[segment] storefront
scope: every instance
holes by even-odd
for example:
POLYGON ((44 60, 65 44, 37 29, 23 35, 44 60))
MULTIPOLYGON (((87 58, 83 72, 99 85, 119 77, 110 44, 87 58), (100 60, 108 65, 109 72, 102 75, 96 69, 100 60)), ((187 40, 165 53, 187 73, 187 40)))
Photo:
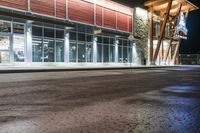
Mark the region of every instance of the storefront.
POLYGON ((67 63, 77 63, 77 65, 80 63, 108 63, 132 63, 133 60, 132 55, 132 44, 125 36, 117 37, 114 35, 106 35, 102 34, 98 35, 94 35, 94 26, 87 25, 75 23, 75 27, 71 29, 67 29, 61 26, 39 22, 29 21, 21 19, 16 19, 8 17, 2 17, 1 15, 0 20, 0 65, 18 65, 26 63, 40 63, 40 65, 45 65, 45 63, 67 63))

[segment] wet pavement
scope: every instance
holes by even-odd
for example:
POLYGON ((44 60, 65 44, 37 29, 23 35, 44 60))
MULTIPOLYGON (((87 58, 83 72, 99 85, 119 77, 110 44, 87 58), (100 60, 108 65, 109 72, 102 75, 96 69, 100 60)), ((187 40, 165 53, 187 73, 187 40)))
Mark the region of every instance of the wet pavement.
POLYGON ((110 70, 106 70, 62 72, 49 72, 4 74, 0 74, 0 133, 200 133, 200 68, 196 67, 178 67, 176 68, 150 69, 110 70))

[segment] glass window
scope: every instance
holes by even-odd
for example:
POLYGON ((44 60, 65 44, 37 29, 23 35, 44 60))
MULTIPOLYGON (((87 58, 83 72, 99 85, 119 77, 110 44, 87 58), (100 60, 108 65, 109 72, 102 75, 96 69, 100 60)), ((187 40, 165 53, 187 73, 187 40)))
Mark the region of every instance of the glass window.
POLYGON ((114 38, 110 38, 110 44, 114 44, 115 43, 115 39, 114 38))
POLYGON ((92 33, 93 35, 94 30, 92 26, 87 26, 86 31, 88 33, 92 33))
POLYGON ((70 42, 70 51, 69 49, 70 62, 76 62, 77 52, 77 46, 75 42, 70 42))
POLYGON ((85 25, 79 24, 78 25, 78 32, 84 32, 85 34, 86 26, 85 25))
POLYGON ((13 35, 13 45, 14 57, 14 61, 17 62, 24 62, 25 54, 25 39, 24 35, 13 35))
POLYGON ((104 62, 109 62, 109 45, 103 45, 103 58, 104 56, 103 61, 104 62))
POLYGON ((121 46, 123 45, 123 41, 120 39, 117 41, 119 42, 118 45, 121 46))
POLYGON ((91 35, 87 35, 87 42, 92 42, 93 40, 93 36, 91 35))
POLYGON ((54 38, 54 29, 46 28, 44 28, 44 37, 49 37, 54 38))
POLYGON ((128 41, 126 40, 123 41, 123 46, 128 46, 128 41))
POLYGON ((13 23, 13 33, 22 34, 24 34, 24 24, 21 24, 13 23))
POLYGON ((121 63, 123 62, 122 53, 122 47, 120 45, 118 48, 118 62, 121 63))
POLYGON ((86 54, 85 56, 86 52, 85 50, 86 48, 84 43, 83 43, 79 43, 78 46, 78 62, 86 62, 86 54))
POLYGON ((87 43, 86 51, 87 61, 88 62, 92 62, 93 58, 93 46, 92 48, 93 43, 87 43))
POLYGON ((9 33, 11 32, 11 23, 7 22, 0 21, 0 32, 4 32, 9 33))
POLYGON ((54 62, 54 41, 53 40, 49 40, 45 39, 43 42, 44 54, 44 62, 54 62))
POLYGON ((97 36, 97 41, 98 43, 102 43, 102 37, 101 36, 97 36))
POLYGON ((128 54, 127 49, 128 51, 127 47, 123 47, 123 62, 126 63, 128 62, 128 54))
POLYGON ((64 30, 56 30, 56 38, 59 38, 64 39, 64 30))
POLYGON ((109 44, 109 38, 107 37, 103 37, 103 43, 105 44, 109 44))
POLYGON ((78 41, 86 41, 85 34, 79 33, 78 34, 78 41))
POLYGON ((10 48, 10 41, 8 36, 0 36, 0 50, 9 50, 10 48))
POLYGON ((110 47, 109 57, 110 59, 109 58, 110 62, 114 62, 115 60, 115 46, 111 44, 110 47))
POLYGON ((102 44, 97 44, 97 62, 102 62, 102 44))
POLYGON ((43 51, 42 43, 42 39, 38 38, 33 38, 32 43, 32 61, 35 62, 42 62, 42 49, 43 51))
POLYGON ((0 51, 0 63, 9 63, 10 61, 10 52, 6 51, 0 51))
POLYGON ((56 41, 56 62, 64 62, 64 41, 56 41))
POLYGON ((42 27, 32 26, 32 35, 35 36, 42 36, 42 27))
POLYGON ((132 62, 132 48, 130 46, 128 49, 128 54, 129 62, 133 63, 132 62))
POLYGON ((71 32, 69 33, 70 37, 70 40, 76 40, 77 39, 76 34, 76 32, 71 32))

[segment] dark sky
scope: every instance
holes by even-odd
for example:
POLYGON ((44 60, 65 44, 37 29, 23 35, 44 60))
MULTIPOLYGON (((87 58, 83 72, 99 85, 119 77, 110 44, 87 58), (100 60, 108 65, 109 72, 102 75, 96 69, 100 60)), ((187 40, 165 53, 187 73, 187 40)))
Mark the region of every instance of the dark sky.
MULTIPOLYGON (((194 11, 190 12, 187 22, 188 34, 188 39, 186 40, 182 40, 181 46, 180 49, 180 53, 184 54, 185 53, 199 53, 200 55, 200 10, 196 10, 198 11, 194 11)), ((199 7, 200 7, 200 0, 189 0, 194 3, 199 7)))
MULTIPOLYGON (((189 14, 187 22, 188 34, 188 39, 186 40, 182 40, 181 46, 180 49, 180 53, 184 54, 189 53, 200 53, 200 10, 196 10, 198 11, 193 11, 189 14)), ((132 7, 143 6, 145 1, 148 1, 146 0, 113 0, 132 7)), ((200 7, 200 0, 188 0, 193 3, 199 7, 200 7)))

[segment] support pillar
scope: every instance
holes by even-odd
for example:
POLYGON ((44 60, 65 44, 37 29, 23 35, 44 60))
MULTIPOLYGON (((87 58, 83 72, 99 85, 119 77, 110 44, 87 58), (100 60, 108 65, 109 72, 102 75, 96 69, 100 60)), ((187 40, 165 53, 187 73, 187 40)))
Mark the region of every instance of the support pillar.
POLYGON ((31 63, 32 61, 32 21, 28 20, 26 22, 26 57, 25 62, 31 63))
POLYGON ((153 9, 151 6, 150 11, 150 52, 149 50, 150 56, 150 65, 155 65, 155 62, 153 60, 153 9))
POLYGON ((137 55, 138 57, 136 47, 136 43, 133 43, 132 48, 132 60, 134 61, 132 61, 134 64, 137 63, 137 55))
POLYGON ((115 63, 118 63, 118 46, 119 42, 116 38, 115 40, 115 44, 114 42, 115 46, 115 63))
POLYGON ((95 36, 93 40, 93 62, 96 63, 97 63, 97 37, 95 36))
POLYGON ((160 33, 157 46, 153 60, 155 63, 156 60, 160 49, 161 43, 163 39, 165 29, 166 25, 170 12, 170 11, 172 4, 173 0, 169 0, 168 5, 166 12, 164 16, 165 16, 164 19, 161 29, 161 33, 160 33))
POLYGON ((69 63, 70 61, 69 52, 70 52, 69 48, 70 48, 69 44, 70 46, 69 42, 70 44, 69 39, 69 30, 67 29, 65 29, 64 34, 65 32, 64 41, 64 61, 65 63, 69 63))

